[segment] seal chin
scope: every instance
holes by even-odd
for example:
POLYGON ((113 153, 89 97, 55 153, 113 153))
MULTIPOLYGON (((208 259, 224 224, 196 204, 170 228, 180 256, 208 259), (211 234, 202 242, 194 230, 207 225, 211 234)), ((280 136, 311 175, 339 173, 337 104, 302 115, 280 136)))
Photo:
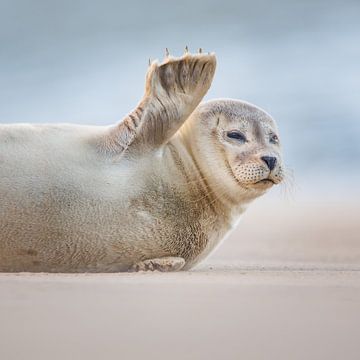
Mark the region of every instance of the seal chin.
POLYGON ((263 179, 252 184, 248 184, 248 186, 255 189, 264 190, 271 188, 275 183, 272 179, 268 178, 264 179, 263 179))
POLYGON ((266 188, 266 189, 271 187, 276 184, 272 179, 266 178, 268 179, 264 179, 256 183, 255 185, 260 187, 262 188, 266 188))
POLYGON ((245 188, 253 190, 263 191, 267 190, 272 187, 272 186, 277 184, 275 181, 270 178, 267 178, 260 180, 253 183, 248 183, 241 185, 245 188))

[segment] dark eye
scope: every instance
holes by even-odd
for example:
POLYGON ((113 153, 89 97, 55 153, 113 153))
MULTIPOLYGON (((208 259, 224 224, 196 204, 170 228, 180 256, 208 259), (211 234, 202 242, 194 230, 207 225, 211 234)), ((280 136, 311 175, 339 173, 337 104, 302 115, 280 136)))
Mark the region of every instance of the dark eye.
POLYGON ((237 131, 231 131, 227 133, 227 137, 233 139, 237 140, 243 143, 244 142, 246 142, 246 137, 241 133, 237 131))
POLYGON ((278 144, 279 143, 279 139, 277 135, 273 134, 270 136, 270 142, 274 144, 278 144))

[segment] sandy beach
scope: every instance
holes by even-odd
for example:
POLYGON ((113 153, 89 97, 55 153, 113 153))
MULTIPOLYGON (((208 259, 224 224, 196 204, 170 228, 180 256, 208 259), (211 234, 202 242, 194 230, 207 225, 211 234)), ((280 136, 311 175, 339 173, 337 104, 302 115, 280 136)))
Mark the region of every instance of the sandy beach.
POLYGON ((357 225, 351 204, 332 204, 333 212, 324 212, 329 204, 294 205, 282 204, 277 207, 277 213, 269 210, 267 201, 253 205, 237 229, 209 259, 192 271, 176 273, 103 274, 0 274, 0 359, 54 359, 174 359, 358 359, 360 352, 359 334, 360 330, 360 249, 356 234, 357 225), (301 214, 302 224, 296 222, 301 214))
POLYGON ((0 326, 1 342, 0 353, 2 359, 141 359, 243 359, 358 359, 360 351, 359 337, 360 323, 360 274, 353 271, 253 271, 210 271, 174 274, 58 275, 1 275, 0 280, 1 293, 0 326))

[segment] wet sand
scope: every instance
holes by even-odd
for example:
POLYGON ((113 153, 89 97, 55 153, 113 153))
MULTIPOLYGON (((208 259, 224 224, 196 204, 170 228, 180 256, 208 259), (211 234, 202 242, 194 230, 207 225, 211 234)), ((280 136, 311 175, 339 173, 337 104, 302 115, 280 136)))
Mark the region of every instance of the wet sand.
POLYGON ((215 254, 193 271, 170 274, 155 273, 119 274, 0 274, 0 359, 9 360, 16 359, 87 359, 225 359, 359 359, 360 353, 360 254, 356 231, 358 224, 351 216, 353 209, 350 205, 334 205, 331 213, 325 212, 329 204, 293 207, 289 212, 286 204, 275 213, 268 210, 266 202, 250 210, 237 230, 215 254), (298 215, 302 214, 302 225, 297 224, 298 215), (282 232, 277 230, 282 221, 282 232))

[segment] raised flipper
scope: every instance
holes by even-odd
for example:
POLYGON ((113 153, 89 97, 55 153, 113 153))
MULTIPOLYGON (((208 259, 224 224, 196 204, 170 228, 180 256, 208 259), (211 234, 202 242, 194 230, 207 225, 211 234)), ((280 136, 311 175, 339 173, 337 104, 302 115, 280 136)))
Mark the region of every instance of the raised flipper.
POLYGON ((161 64, 154 62, 150 64, 146 79, 145 95, 139 105, 117 125, 111 129, 102 143, 102 147, 107 151, 118 155, 128 152, 132 154, 143 154, 149 151, 155 150, 168 142, 198 105, 210 87, 216 67, 216 59, 214 54, 191 54, 187 52, 179 58, 167 56, 161 64))

